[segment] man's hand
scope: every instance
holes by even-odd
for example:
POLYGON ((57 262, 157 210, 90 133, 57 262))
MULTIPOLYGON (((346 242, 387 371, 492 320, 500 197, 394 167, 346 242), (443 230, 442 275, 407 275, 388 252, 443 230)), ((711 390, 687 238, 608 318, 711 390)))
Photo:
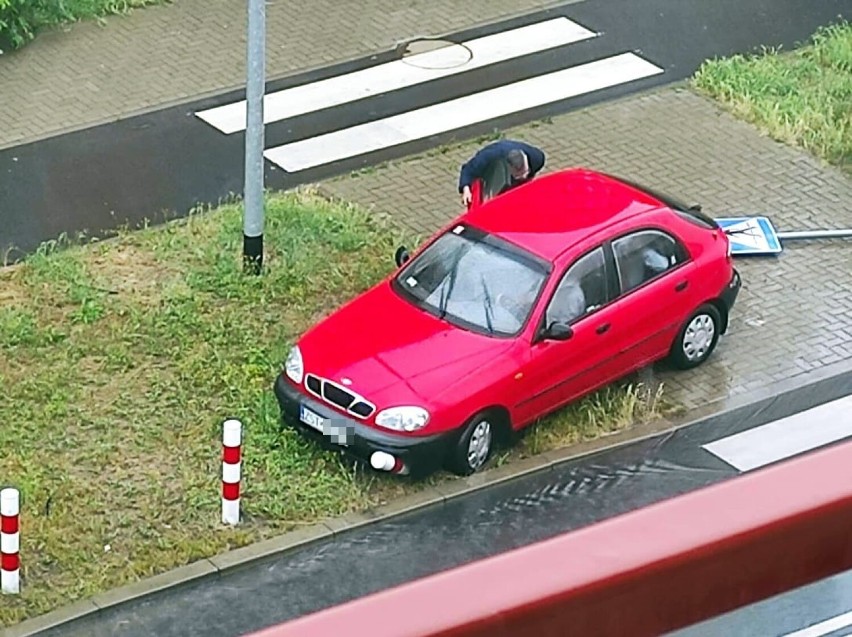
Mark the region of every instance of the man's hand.
POLYGON ((463 188, 462 195, 461 199, 464 206, 469 206, 472 200, 472 194, 469 186, 464 186, 463 188))

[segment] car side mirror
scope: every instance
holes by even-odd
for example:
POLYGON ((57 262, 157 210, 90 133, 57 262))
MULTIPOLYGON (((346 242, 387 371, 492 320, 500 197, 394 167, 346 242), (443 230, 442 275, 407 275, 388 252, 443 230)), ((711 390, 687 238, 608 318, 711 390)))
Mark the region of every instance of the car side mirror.
POLYGON ((410 255, 408 251, 404 246, 399 246, 396 251, 394 257, 395 262, 398 267, 401 266, 410 259, 410 255))
POLYGON ((573 329, 567 323, 556 321, 554 321, 544 330, 543 337, 548 340, 562 341, 567 340, 573 336, 573 329))

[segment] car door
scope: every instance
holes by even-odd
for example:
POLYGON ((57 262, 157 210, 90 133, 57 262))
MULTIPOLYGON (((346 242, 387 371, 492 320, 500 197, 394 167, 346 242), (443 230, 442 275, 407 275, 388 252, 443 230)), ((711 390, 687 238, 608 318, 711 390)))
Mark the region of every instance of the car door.
POLYGON ((502 192, 511 184, 511 172, 507 163, 504 159, 498 159, 489 164, 482 178, 476 179, 472 185, 471 190, 472 199, 471 200, 470 208, 478 206, 495 197, 502 192))
POLYGON ((665 355, 685 317, 697 304, 691 279, 694 273, 694 265, 685 246, 671 234, 658 228, 644 228, 631 231, 611 241, 611 253, 615 268, 619 294, 612 305, 618 323, 629 322, 629 329, 613 330, 612 339, 618 353, 617 365, 626 373, 665 355))
POLYGON ((520 423, 526 423, 607 382, 611 374, 608 358, 612 355, 609 333, 613 309, 609 302, 612 296, 611 278, 603 247, 599 246, 581 256, 566 269, 550 298, 541 300, 546 303, 540 322, 540 330, 558 323, 570 327, 570 336, 562 340, 543 338, 534 338, 520 374, 518 400, 515 406, 515 419, 520 423))

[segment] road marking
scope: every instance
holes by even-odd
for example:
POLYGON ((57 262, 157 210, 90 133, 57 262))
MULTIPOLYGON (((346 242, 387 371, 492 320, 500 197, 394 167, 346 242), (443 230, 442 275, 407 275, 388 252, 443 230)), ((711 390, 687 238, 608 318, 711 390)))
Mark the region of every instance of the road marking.
POLYGON ((819 447, 852 436, 852 395, 845 397, 734 435, 703 445, 705 449, 740 471, 748 471, 819 447))
POLYGON ((442 103, 265 150, 265 157, 288 172, 294 172, 431 136, 528 109, 662 73, 663 69, 632 53, 625 53, 469 95, 442 103))
MULTIPOLYGON (((264 122, 268 123, 330 107, 433 80, 469 71, 522 56, 596 37, 597 34, 564 17, 561 17, 463 42, 473 56, 466 62, 457 66, 460 46, 455 45, 416 54, 384 64, 271 93, 264 97, 264 122)), ((246 128, 246 100, 196 112, 199 118, 228 135, 246 128)))
POLYGON ((840 615, 829 619, 822 622, 794 632, 786 634, 782 637, 820 637, 828 634, 832 632, 852 625, 852 611, 840 615))

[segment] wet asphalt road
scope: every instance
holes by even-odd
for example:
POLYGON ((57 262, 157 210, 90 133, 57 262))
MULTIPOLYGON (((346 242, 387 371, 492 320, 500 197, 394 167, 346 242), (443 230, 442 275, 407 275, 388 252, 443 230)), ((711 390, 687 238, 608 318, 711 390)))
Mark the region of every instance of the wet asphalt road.
MULTIPOLYGON (((456 139, 471 138, 499 127, 511 126, 689 77, 705 58, 755 50, 761 46, 792 47, 805 40, 818 26, 852 12, 852 0, 590 0, 455 34, 451 39, 459 41, 563 15, 601 33, 599 38, 506 62, 491 68, 445 79, 267 125, 266 148, 487 89, 530 76, 632 50, 665 70, 663 74, 429 138, 290 175, 266 162, 266 185, 272 188, 289 188, 420 151, 456 139)), ((194 112, 243 98, 243 92, 231 93, 0 151, 0 261, 12 262, 59 234, 98 236, 125 224, 134 227, 146 219, 154 223, 187 213, 194 205, 218 202, 231 194, 242 194, 244 137, 241 132, 226 136, 195 117, 194 112)), ((268 83, 268 92, 395 59, 399 54, 390 50, 374 57, 268 83)))
MULTIPOLYGON (((755 403, 736 402, 736 408, 687 427, 564 463, 555 469, 523 477, 422 510, 347 532, 273 559, 101 612, 58 629, 42 633, 39 637, 201 637, 234 637, 408 581, 528 544, 736 476, 737 471, 700 446, 852 393, 852 371, 755 403)), ((748 608, 740 616, 726 619, 736 632, 712 632, 721 625, 694 627, 682 637, 716 634, 782 635, 786 629, 801 628, 825 616, 849 610, 828 597, 813 606, 806 591, 801 602, 785 602, 785 612, 760 614, 760 632, 739 632, 750 622, 748 608)), ((848 581, 838 590, 848 590, 848 581)))

